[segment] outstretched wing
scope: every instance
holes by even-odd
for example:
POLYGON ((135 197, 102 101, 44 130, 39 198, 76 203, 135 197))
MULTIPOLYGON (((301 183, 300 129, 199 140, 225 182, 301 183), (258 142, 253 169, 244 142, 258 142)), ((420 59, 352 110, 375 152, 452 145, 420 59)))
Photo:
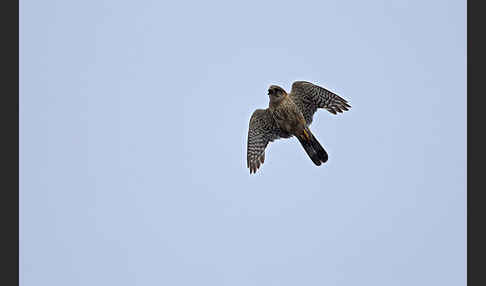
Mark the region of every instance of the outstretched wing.
POLYGON ((281 132, 268 109, 256 109, 250 119, 248 134, 247 151, 247 166, 250 170, 250 174, 256 172, 256 171, 264 161, 265 157, 265 149, 269 142, 273 141, 280 138, 286 138, 290 136, 281 132))
POLYGON ((290 93, 290 97, 299 108, 303 114, 308 126, 312 123, 314 113, 316 112, 318 108, 324 108, 334 114, 340 113, 347 110, 351 107, 346 100, 334 93, 324 88, 305 81, 297 81, 292 84, 292 88, 290 93))

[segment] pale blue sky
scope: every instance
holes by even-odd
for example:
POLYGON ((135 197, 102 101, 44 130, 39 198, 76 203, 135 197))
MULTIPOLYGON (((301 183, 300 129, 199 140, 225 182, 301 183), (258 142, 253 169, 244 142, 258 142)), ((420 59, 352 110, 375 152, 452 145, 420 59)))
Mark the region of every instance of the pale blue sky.
POLYGON ((164 1, 24 0, 20 2, 20 280, 22 286, 176 285, 371 285, 375 286, 466 285, 466 1, 164 1), (329 162, 316 168, 295 138, 270 143, 263 167, 252 177, 246 168, 246 140, 249 118, 254 109, 268 106, 267 87, 276 83, 288 90, 294 80, 306 80, 327 87, 347 99, 354 108, 336 117, 324 110, 317 113, 311 129, 329 154, 329 162))

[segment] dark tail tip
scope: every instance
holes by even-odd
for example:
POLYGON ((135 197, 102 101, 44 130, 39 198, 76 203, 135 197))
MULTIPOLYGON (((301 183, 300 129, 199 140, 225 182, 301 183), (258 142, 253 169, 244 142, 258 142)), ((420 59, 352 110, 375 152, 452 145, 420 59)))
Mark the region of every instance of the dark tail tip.
POLYGON ((328 161, 328 155, 324 148, 323 148, 314 136, 312 136, 312 145, 317 154, 320 161, 322 161, 322 163, 324 163, 328 161))

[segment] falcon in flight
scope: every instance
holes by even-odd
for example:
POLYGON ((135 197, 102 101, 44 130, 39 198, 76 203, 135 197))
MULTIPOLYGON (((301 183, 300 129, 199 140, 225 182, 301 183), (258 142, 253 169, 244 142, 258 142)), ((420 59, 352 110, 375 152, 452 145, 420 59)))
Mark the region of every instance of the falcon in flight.
POLYGON ((324 88, 305 81, 297 81, 292 84, 291 92, 287 93, 283 88, 275 85, 271 85, 268 90, 269 100, 269 107, 265 109, 258 109, 254 111, 250 119, 248 134, 247 149, 247 166, 250 170, 250 174, 256 172, 260 165, 264 163, 265 155, 265 149, 269 142, 282 138, 289 138, 293 136, 297 138, 308 155, 315 165, 319 166, 328 160, 328 154, 310 131, 309 127, 312 122, 314 114, 318 108, 323 108, 334 114, 341 113, 348 110, 351 107, 346 100, 334 93, 324 88))

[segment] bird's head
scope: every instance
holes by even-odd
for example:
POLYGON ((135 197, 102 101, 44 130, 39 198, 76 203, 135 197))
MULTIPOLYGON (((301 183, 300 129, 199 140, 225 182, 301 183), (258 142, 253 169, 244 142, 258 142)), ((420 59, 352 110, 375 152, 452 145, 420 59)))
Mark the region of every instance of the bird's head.
POLYGON ((285 90, 282 88, 276 85, 271 85, 268 90, 268 94, 271 102, 278 102, 282 100, 287 94, 285 90))

